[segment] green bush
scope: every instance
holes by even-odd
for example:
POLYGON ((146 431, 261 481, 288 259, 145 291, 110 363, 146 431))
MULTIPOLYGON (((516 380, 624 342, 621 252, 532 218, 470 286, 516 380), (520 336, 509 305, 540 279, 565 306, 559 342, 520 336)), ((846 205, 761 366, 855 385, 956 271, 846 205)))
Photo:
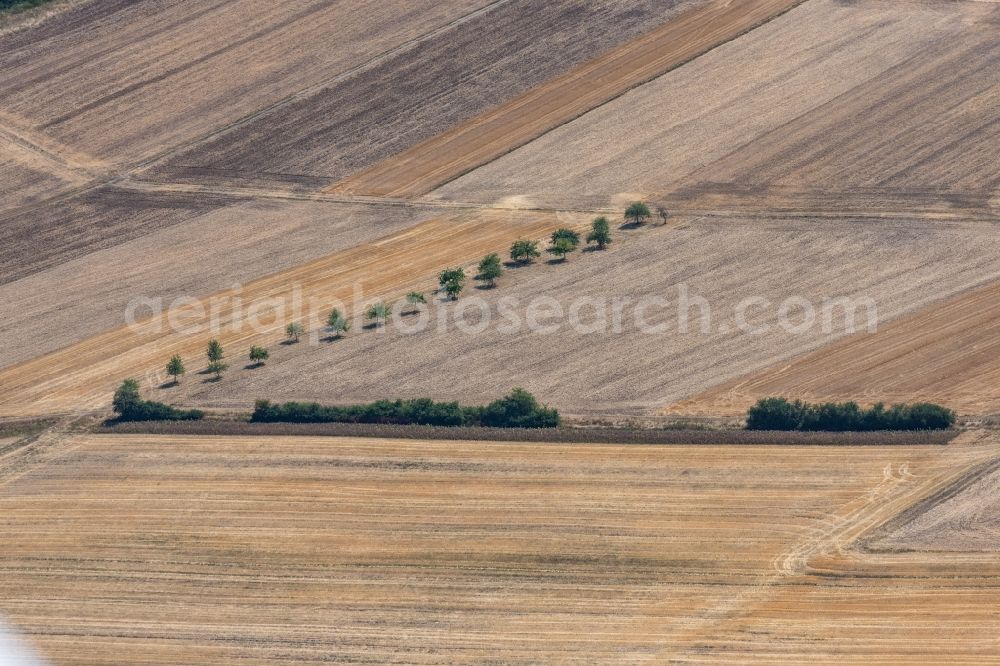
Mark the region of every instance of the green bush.
POLYGON ((800 401, 789 401, 784 398, 767 398, 759 401, 748 411, 746 427, 750 430, 847 431, 930 430, 946 429, 954 426, 956 418, 955 412, 939 405, 928 403, 902 404, 894 405, 887 409, 881 402, 868 409, 864 409, 854 402, 812 404, 800 401))
POLYGON ((17 10, 27 9, 46 4, 52 0, 0 0, 0 11, 17 10))
POLYGON ((546 408, 540 405, 532 394, 520 388, 516 388, 507 396, 491 403, 483 408, 479 416, 480 424, 489 427, 543 428, 556 427, 560 424, 560 418, 557 410, 546 408))
POLYGON ((138 382, 133 379, 126 379, 115 392, 112 405, 119 421, 152 421, 175 420, 201 420, 205 414, 199 410, 181 410, 159 402, 143 400, 140 395, 138 382))
POLYGON ((374 424, 454 426, 475 426, 532 428, 555 427, 560 424, 558 411, 540 406, 531 394, 521 389, 515 389, 511 394, 484 407, 464 407, 456 402, 438 402, 425 398, 409 400, 382 400, 367 404, 346 406, 325 406, 312 402, 289 402, 282 404, 273 404, 265 400, 257 400, 251 421, 261 422, 326 423, 330 422, 374 424))

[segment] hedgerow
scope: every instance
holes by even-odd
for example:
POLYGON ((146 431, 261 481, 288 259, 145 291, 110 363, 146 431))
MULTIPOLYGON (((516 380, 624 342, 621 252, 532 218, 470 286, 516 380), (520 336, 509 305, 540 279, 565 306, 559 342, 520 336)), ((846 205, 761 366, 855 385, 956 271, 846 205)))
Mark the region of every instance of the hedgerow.
POLYGON ((367 404, 343 406, 324 406, 314 402, 289 402, 282 404, 273 404, 266 400, 257 401, 251 420, 255 422, 388 424, 398 425, 477 426, 515 428, 551 428, 560 425, 558 410, 542 407, 531 394, 521 389, 516 389, 508 395, 483 407, 465 407, 456 402, 438 402, 425 398, 406 400, 382 400, 367 404))
POLYGON ((954 427, 956 414, 947 408, 931 403, 897 404, 887 408, 881 402, 865 410, 854 402, 812 404, 798 400, 790 401, 784 398, 773 397, 760 400, 748 411, 746 427, 750 430, 819 431, 843 432, 848 431, 885 431, 940 430, 954 427))
POLYGON ((117 390, 113 399, 113 407, 119 421, 160 421, 199 420, 204 417, 204 412, 197 410, 181 410, 159 402, 144 400, 140 397, 138 383, 133 379, 126 379, 117 390))

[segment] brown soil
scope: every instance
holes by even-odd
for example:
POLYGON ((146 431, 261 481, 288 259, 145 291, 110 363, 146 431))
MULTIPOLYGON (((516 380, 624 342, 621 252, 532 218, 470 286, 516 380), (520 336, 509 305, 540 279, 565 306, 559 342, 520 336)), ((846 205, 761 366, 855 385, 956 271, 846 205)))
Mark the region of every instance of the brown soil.
POLYGON ((336 185, 334 190, 375 195, 411 197, 423 194, 506 153, 650 80, 788 10, 802 0, 711 0, 689 10, 650 32, 561 76, 557 77, 494 109, 458 125, 445 132, 336 185))
POLYGON ((700 430, 640 428, 592 427, 567 427, 536 429, 428 426, 408 426, 380 424, 322 423, 257 423, 210 415, 206 419, 199 421, 165 422, 107 422, 97 431, 103 434, 217 435, 249 437, 301 436, 352 437, 433 440, 559 443, 659 445, 763 445, 870 446, 947 444, 958 435, 958 430, 909 432, 770 432, 735 429, 704 429, 700 430))

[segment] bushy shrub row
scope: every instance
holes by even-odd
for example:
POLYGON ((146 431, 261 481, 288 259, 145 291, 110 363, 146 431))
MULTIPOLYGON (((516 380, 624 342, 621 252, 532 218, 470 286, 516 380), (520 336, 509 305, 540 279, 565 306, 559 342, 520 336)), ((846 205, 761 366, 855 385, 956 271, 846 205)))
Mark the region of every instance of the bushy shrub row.
POLYGON ((408 400, 382 400, 367 404, 344 406, 324 406, 317 403, 295 402, 273 404, 265 400, 257 401, 252 418, 254 422, 329 423, 352 423, 375 424, 536 428, 556 427, 561 423, 557 410, 541 406, 531 394, 521 389, 515 389, 512 393, 484 407, 465 407, 456 402, 436 402, 427 398, 408 400))
POLYGON ((751 430, 846 431, 938 430, 951 428, 955 423, 956 417, 954 412, 942 406, 930 403, 899 404, 886 408, 882 402, 864 410, 855 402, 812 404, 797 400, 793 402, 783 398, 768 398, 761 400, 748 411, 746 428, 751 430))
POLYGON ((200 420, 205 416, 201 410, 181 410, 159 402, 143 400, 140 395, 138 383, 133 379, 126 379, 116 392, 113 399, 113 407, 119 421, 159 421, 200 420))
POLYGON ((0 0, 0 11, 13 10, 21 10, 36 7, 51 1, 52 0, 0 0))

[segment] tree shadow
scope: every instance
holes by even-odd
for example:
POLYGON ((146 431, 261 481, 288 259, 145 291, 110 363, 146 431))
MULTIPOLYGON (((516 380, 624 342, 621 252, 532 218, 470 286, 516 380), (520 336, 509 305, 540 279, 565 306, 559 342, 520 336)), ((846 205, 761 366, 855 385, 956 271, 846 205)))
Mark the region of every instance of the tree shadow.
POLYGON ((589 245, 581 249, 581 253, 587 253, 600 252, 608 249, 607 247, 601 248, 595 245, 589 245))
POLYGON ((244 369, 249 370, 256 369, 264 366, 266 364, 263 362, 253 362, 244 366, 244 369))
POLYGON ((300 341, 293 339, 289 339, 282 341, 280 344, 283 346, 289 346, 297 344, 300 341))
POLYGON ((343 335, 331 334, 321 339, 322 342, 332 343, 343 339, 343 335))
POLYGON ((476 285, 475 289, 482 291, 486 291, 494 289, 498 286, 495 282, 494 284, 480 284, 476 285))
POLYGON ((180 381, 176 380, 169 380, 159 385, 158 389, 166 389, 176 387, 180 385, 180 381))
POLYGON ((362 326, 363 330, 371 330, 381 328, 384 324, 377 322, 371 322, 362 326))
POLYGON ((214 376, 203 380, 203 383, 217 383, 221 381, 222 380, 222 376, 214 376))
POLYGON ((508 269, 516 269, 530 266, 535 262, 525 261, 527 262, 522 262, 511 260, 503 262, 503 266, 508 269))
POLYGON ((546 260, 546 264, 551 266, 554 265, 558 265, 562 264, 567 263, 567 259, 565 257, 561 258, 554 258, 546 260))
POLYGON ((619 225, 618 229, 623 230, 633 230, 645 227, 647 223, 630 222, 626 222, 620 225, 619 225))

